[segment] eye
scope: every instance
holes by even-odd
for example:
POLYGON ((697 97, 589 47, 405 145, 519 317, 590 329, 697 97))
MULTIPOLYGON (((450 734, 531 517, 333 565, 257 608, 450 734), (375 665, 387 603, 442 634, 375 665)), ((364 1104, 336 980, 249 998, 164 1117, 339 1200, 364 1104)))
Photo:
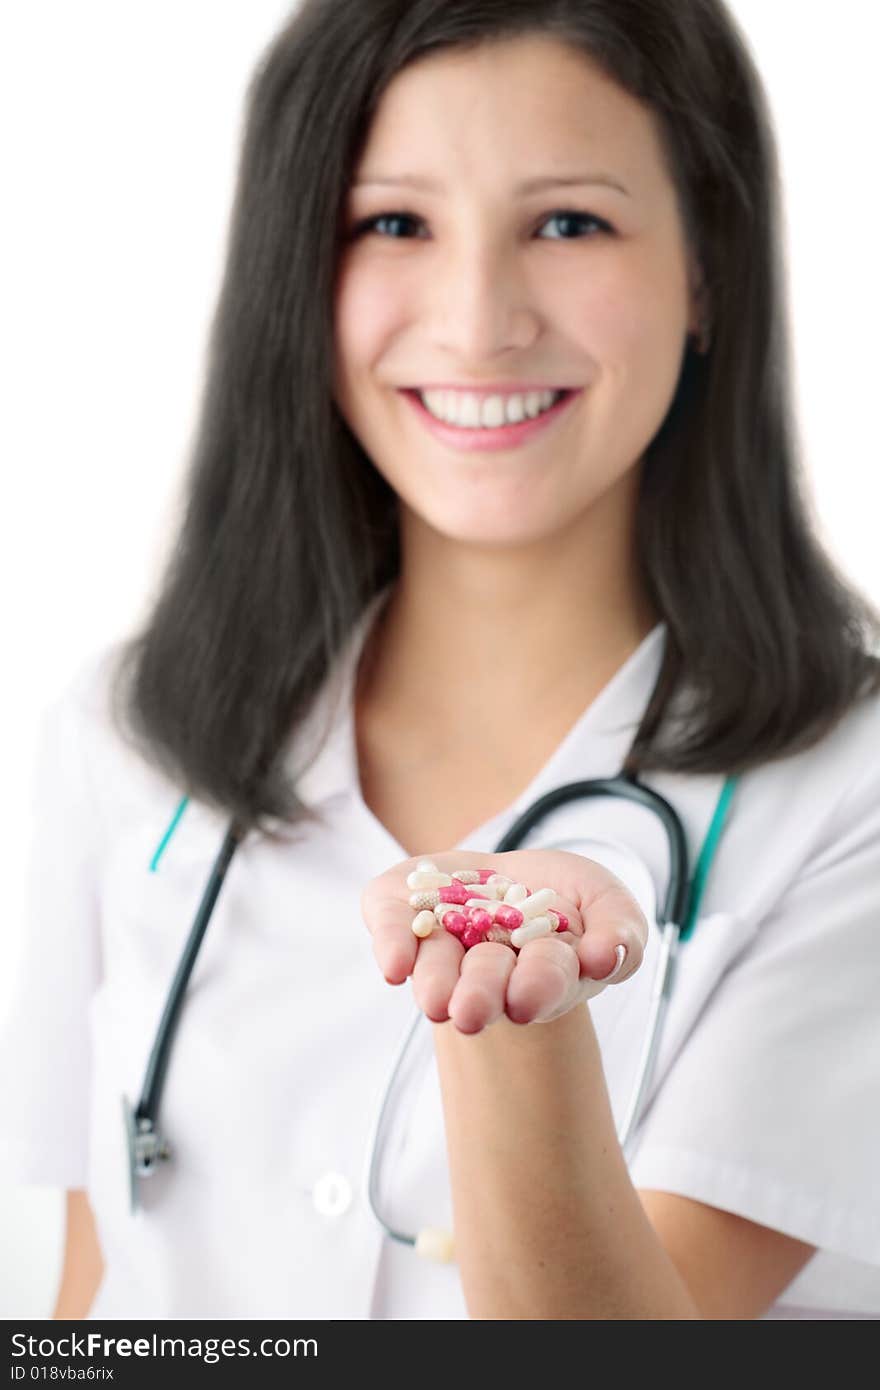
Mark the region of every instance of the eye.
MULTIPOLYGON (((413 215, 402 211, 388 211, 360 221, 356 223, 351 232, 352 239, 359 237, 370 231, 380 231, 380 224, 386 223, 393 227, 409 226, 422 220, 413 215)), ((390 235, 391 239, 400 239, 401 233, 393 231, 384 235, 390 235)), ((401 235, 406 237, 406 231, 401 235)))
MULTIPOLYGON (((564 226, 580 226, 591 223, 598 227, 604 233, 613 233, 613 229, 609 223, 592 214, 570 209, 562 209, 549 214, 541 225, 543 226, 555 221, 564 226)), ((576 230, 573 234, 562 232, 559 236, 548 239, 580 239, 576 230)))
MULTIPOLYGON (((353 240, 373 231, 389 239, 408 239, 410 234, 407 230, 418 224, 424 226, 421 217, 402 211, 387 211, 357 222, 350 233, 353 240), (383 223, 388 229, 383 233, 383 223)), ((555 221, 562 226, 576 230, 563 231, 560 235, 542 239, 584 239, 577 229, 592 224, 605 234, 613 234, 613 229, 609 223, 593 214, 571 209, 561 209, 548 214, 540 225, 543 226, 555 221)))

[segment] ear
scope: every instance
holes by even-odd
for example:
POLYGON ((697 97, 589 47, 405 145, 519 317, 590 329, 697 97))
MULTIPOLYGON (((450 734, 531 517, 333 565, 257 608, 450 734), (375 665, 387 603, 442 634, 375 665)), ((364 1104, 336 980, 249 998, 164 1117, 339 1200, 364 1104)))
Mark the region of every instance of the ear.
POLYGON ((688 336, 695 340, 696 351, 703 354, 708 350, 711 340, 711 305, 702 265, 696 258, 692 257, 689 263, 689 303, 688 336))

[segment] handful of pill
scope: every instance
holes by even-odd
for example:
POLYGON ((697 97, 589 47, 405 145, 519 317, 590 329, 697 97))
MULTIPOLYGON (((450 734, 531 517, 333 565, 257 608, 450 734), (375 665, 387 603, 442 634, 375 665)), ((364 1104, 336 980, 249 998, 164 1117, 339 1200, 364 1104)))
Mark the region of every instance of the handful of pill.
POLYGON ((528 887, 490 869, 463 869, 444 874, 431 860, 421 859, 407 878, 407 887, 413 890, 408 903, 417 911, 412 923, 413 934, 424 939, 440 926, 458 938, 466 950, 484 941, 499 942, 517 949, 533 939, 568 929, 568 918, 552 906, 559 900, 554 889, 543 888, 533 892, 528 887))

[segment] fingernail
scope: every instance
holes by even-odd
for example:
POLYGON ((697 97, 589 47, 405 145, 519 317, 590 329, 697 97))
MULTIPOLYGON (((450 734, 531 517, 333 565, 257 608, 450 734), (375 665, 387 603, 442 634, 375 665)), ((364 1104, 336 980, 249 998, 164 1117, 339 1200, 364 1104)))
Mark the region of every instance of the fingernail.
POLYGON ((609 980, 618 974, 622 967, 626 956, 626 947, 621 943, 615 948, 617 958, 616 963, 610 972, 604 977, 599 977, 603 982, 609 980))

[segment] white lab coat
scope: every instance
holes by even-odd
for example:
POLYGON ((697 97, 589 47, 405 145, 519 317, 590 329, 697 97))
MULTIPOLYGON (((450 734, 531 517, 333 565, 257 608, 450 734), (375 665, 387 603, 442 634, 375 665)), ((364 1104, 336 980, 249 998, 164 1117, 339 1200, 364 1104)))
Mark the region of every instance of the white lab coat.
MULTIPOLYGON (((181 791, 136 756, 111 729, 103 701, 110 648, 84 664, 45 714, 35 778, 27 939, 13 1004, 0 1030, 0 1181, 85 1187, 95 1212, 107 1269, 90 1318, 466 1318, 456 1265, 432 1265, 381 1234, 366 1199, 367 1141, 396 1047, 413 1014, 411 986, 387 986, 375 964, 358 900, 366 881, 407 856, 360 796, 350 703, 351 674, 381 593, 364 614, 296 747, 297 762, 326 715, 336 715, 331 739, 301 781, 302 796, 327 814, 327 829, 297 828, 280 845, 252 833, 234 856, 191 979, 167 1075, 159 1120, 174 1157, 140 1185, 143 1209, 131 1216, 121 1094, 136 1102, 166 994, 227 823, 191 801, 153 873, 149 865, 180 801, 181 791)), ((880 1318, 880 1056, 877 1004, 880 963, 880 699, 861 703, 820 745, 741 777, 705 891, 694 937, 681 948, 649 1105, 630 1166, 634 1185, 684 1194, 817 1245, 817 1253, 766 1315, 770 1318, 880 1318)), ((386 1220, 409 1231, 453 1222, 431 1026, 423 1022, 402 1080, 380 1183, 386 1220)), ((616 673, 514 804, 457 846, 487 852, 532 799, 562 782, 617 773, 656 678, 667 630, 661 622, 616 673)), ((605 798, 560 809, 527 839, 529 847, 557 843, 600 860, 627 882, 652 923, 669 867, 664 831, 648 810, 605 798)), ((657 948, 654 924, 643 966, 630 980, 589 1002, 618 1125, 630 1094, 657 948)), ((648 774, 645 780, 672 801, 683 819, 693 865, 717 803, 722 775, 648 774)))

